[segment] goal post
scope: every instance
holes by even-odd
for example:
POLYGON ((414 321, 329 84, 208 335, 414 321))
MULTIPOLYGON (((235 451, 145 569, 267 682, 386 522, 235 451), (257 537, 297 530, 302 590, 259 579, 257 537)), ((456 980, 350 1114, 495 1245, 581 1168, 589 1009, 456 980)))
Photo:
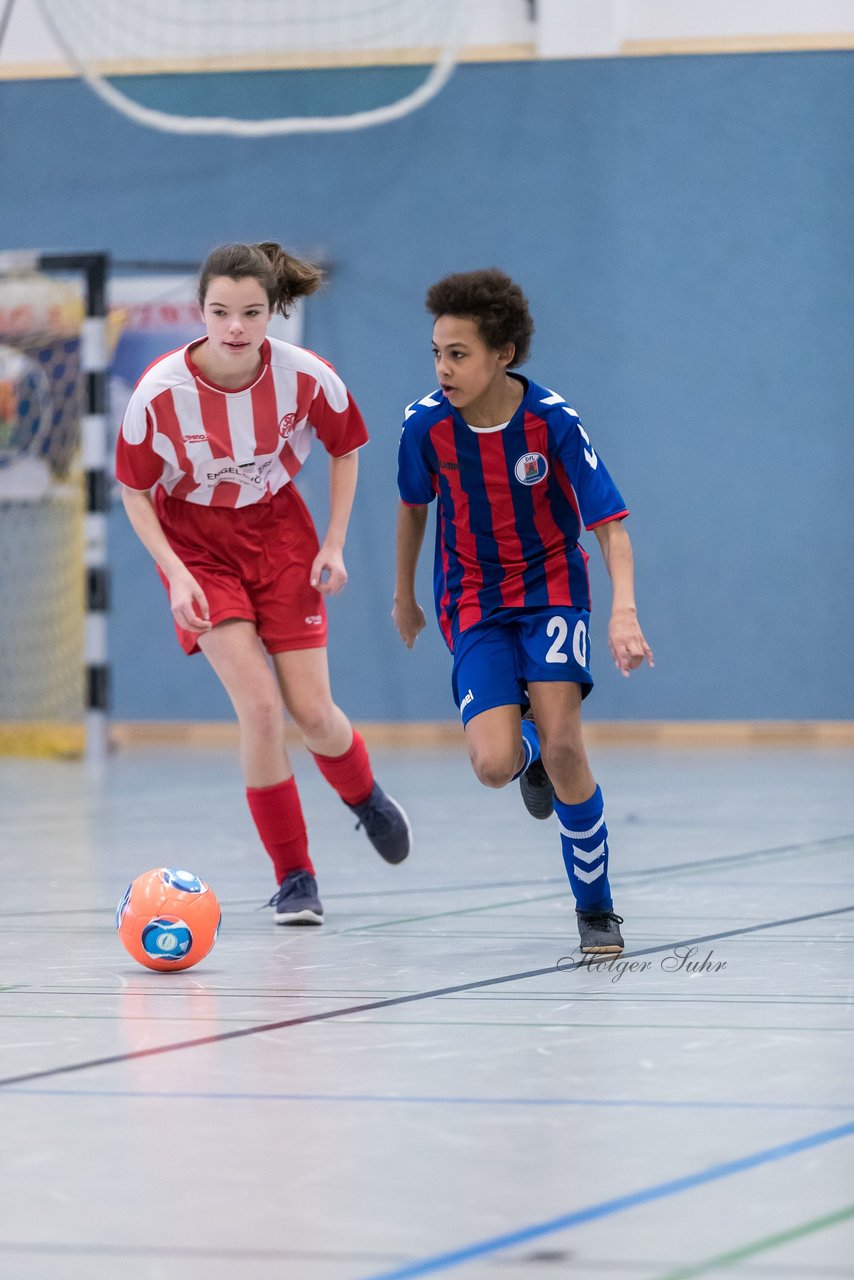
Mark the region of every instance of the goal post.
POLYGON ((107 397, 108 390, 107 283, 110 263, 107 253, 60 253, 18 251, 0 253, 0 750, 6 754, 106 756, 110 699, 107 630, 110 591, 107 558, 107 519, 110 495, 107 449, 107 397))

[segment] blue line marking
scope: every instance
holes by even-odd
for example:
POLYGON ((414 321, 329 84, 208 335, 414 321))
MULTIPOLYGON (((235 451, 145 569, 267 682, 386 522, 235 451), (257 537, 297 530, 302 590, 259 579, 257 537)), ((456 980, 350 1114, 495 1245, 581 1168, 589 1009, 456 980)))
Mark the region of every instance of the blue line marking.
POLYGON ((392 1270, 375 1273, 363 1280, 406 1280, 459 1266, 474 1259, 556 1232, 565 1230, 645 1204, 672 1196, 704 1184, 722 1179, 745 1171, 854 1134, 854 1121, 840 1127, 823 1131, 731 1161, 716 1165, 700 1172, 655 1185, 643 1190, 589 1206, 583 1209, 501 1235, 486 1239, 460 1249, 438 1254, 392 1270))

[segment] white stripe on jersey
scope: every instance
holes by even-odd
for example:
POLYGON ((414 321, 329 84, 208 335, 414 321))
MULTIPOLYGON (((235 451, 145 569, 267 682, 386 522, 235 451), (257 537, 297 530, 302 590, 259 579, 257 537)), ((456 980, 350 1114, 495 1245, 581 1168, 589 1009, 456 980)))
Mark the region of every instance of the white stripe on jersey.
POLYGON ((301 427, 289 441, 293 451, 301 465, 304 463, 309 453, 315 438, 315 433, 306 420, 303 420, 301 427))
POLYGON ((182 473, 175 449, 170 439, 166 436, 158 436, 158 451, 171 466, 176 473, 171 487, 166 485, 168 492, 181 477, 182 473))
POLYGON ((226 395, 227 416, 232 445, 232 457, 238 465, 252 462, 255 457, 255 428, 251 392, 239 395, 226 395))
POLYGON ((194 378, 186 363, 185 354, 191 344, 161 358, 146 371, 137 385, 134 396, 139 392, 145 404, 149 404, 164 390, 175 390, 184 385, 194 386, 194 378))

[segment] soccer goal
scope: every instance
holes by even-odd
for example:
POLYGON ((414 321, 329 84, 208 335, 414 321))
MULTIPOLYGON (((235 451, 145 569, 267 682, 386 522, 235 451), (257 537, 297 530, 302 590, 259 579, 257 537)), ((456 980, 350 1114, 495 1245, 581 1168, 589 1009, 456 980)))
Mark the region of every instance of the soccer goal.
POLYGON ((109 495, 106 467, 106 254, 69 255, 16 252, 0 254, 0 751, 10 754, 104 755, 107 743, 108 689, 106 651, 107 568, 106 563, 106 517, 109 495))
POLYGON ((240 0, 186 0, 178 7, 155 0, 37 0, 43 21, 68 64, 106 104, 143 126, 174 133, 252 137, 358 130, 395 121, 424 106, 443 89, 453 72, 469 21, 470 5, 464 0, 240 0), (248 92, 245 72, 255 72, 248 92))

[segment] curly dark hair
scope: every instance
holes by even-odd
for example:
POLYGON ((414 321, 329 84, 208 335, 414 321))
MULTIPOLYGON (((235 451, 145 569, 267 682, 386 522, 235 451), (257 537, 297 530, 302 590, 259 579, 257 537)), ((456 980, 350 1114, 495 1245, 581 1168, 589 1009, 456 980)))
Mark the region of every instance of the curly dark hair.
POLYGON ((430 287, 426 297, 426 307, 433 316, 451 315, 474 319, 485 344, 495 350, 509 343, 514 343, 515 353, 509 367, 516 367, 527 359, 534 328, 527 299, 521 289, 508 275, 496 268, 448 275, 430 287))

